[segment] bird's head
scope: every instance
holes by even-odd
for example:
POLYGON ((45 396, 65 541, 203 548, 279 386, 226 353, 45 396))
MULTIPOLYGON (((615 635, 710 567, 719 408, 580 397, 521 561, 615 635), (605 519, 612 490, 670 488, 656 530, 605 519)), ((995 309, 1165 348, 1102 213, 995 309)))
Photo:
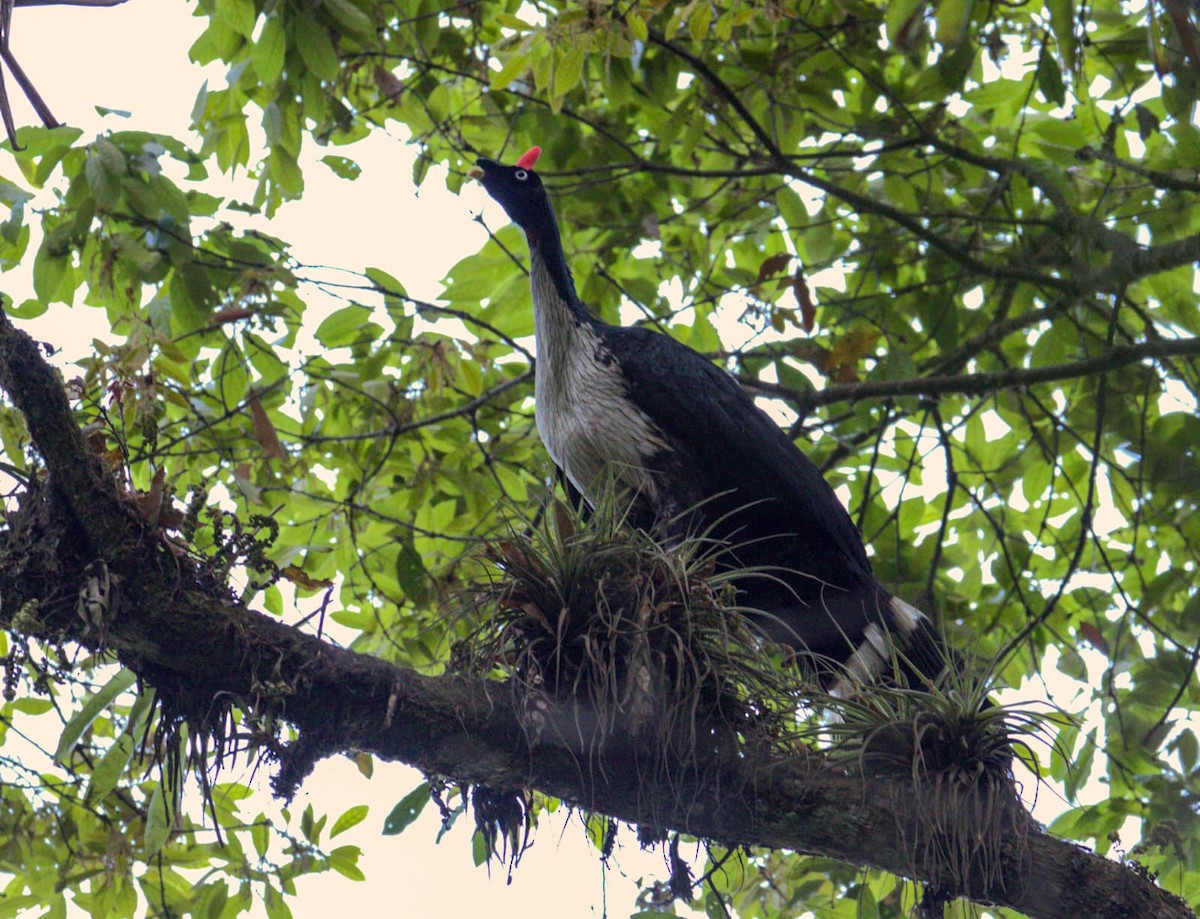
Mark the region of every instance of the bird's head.
POLYGON ((548 219, 553 220, 553 213, 547 193, 538 175, 532 168, 541 153, 541 147, 534 146, 510 166, 485 158, 479 158, 467 175, 480 181, 489 195, 503 207, 511 220, 525 230, 531 238, 539 233, 548 219))

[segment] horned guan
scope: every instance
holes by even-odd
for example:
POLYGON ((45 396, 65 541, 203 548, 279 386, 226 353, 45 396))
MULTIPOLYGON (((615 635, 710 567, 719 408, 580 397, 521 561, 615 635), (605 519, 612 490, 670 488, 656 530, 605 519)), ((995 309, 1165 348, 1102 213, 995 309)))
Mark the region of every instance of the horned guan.
POLYGON ((510 166, 481 157, 471 173, 523 231, 528 243, 536 344, 535 411, 537 431, 571 494, 593 504, 606 484, 615 480, 633 496, 632 522, 667 539, 696 533, 721 544, 720 565, 746 574, 736 577, 737 601, 769 639, 788 645, 813 662, 828 682, 873 679, 901 660, 898 672, 910 680, 916 673, 932 679, 945 667, 946 654, 930 621, 912 605, 893 595, 876 579, 859 531, 818 468, 723 369, 679 341, 649 328, 614 325, 597 319, 579 299, 565 257, 554 206, 534 166, 541 149, 535 146, 510 166))

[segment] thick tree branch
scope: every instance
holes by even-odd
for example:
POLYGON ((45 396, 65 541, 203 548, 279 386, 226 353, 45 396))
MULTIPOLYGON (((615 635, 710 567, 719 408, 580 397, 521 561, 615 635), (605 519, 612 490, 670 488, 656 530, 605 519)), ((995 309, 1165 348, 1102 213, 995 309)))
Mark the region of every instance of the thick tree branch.
MULTIPOLYGON (((576 730, 583 713, 546 705, 533 720, 506 683, 427 676, 328 644, 238 604, 199 575, 189 559, 177 557, 128 510, 78 432, 59 382, 31 339, 0 316, 0 383, 23 413, 49 471, 51 487, 33 484, 0 537, 0 621, 8 626, 15 611, 37 605, 44 628, 68 639, 96 644, 75 612, 74 598, 87 561, 99 557, 122 579, 122 601, 106 626, 104 643, 147 682, 162 686, 186 684, 194 697, 237 697, 250 708, 270 709, 299 728, 299 742, 281 752, 280 786, 293 791, 316 759, 352 748, 466 782, 511 788, 529 787, 643 826, 675 829, 726 843, 786 847, 910 875, 919 870, 911 862, 923 844, 908 782, 851 775, 799 747, 793 756, 714 758, 701 769, 680 768, 669 783, 649 781, 639 740, 617 732, 596 747, 576 730), (54 577, 32 577, 38 564, 57 566, 54 577), (76 547, 69 529, 82 531, 76 547), (62 501, 72 512, 55 514, 62 501), (57 520, 68 529, 51 532, 57 520)), ((965 889, 974 899, 1006 905, 1036 917, 1190 917, 1186 906, 1125 867, 1033 830, 1024 847, 1015 840, 1004 842, 993 874, 966 878, 965 889)), ((923 878, 964 893, 951 876, 923 878)))

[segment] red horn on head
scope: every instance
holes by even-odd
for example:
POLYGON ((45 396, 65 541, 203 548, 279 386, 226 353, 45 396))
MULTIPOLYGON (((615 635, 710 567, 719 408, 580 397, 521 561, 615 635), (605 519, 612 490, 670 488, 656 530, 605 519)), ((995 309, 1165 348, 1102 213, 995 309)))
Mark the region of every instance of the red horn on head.
POLYGON ((536 163, 542 152, 541 147, 535 145, 527 151, 516 161, 515 166, 526 169, 532 169, 536 163))

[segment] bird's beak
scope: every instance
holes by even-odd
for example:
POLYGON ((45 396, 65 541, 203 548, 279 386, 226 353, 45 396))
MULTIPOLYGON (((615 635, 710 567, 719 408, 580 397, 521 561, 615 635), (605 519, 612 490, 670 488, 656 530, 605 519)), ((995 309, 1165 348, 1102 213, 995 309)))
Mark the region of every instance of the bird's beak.
POLYGON ((472 179, 481 180, 485 174, 484 169, 477 165, 470 168, 467 172, 467 176, 472 179))

